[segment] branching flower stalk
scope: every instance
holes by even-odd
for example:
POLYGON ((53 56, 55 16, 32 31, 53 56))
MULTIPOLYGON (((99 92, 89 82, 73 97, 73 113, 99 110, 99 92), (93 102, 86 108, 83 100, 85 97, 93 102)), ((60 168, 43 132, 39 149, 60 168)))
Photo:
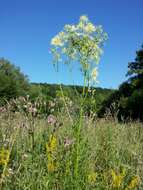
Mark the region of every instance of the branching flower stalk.
POLYGON ((79 63, 82 74, 84 78, 84 82, 82 96, 80 111, 79 119, 79 123, 76 136, 77 147, 76 148, 76 154, 75 173, 75 177, 78 177, 79 160, 80 142, 80 136, 81 130, 83 123, 83 106, 88 92, 85 92, 86 87, 90 88, 90 86, 94 86, 96 84, 97 80, 98 68, 97 66, 100 60, 100 58, 103 52, 102 47, 104 43, 107 39, 107 35, 103 30, 102 26, 101 25, 97 26, 90 22, 87 16, 84 15, 80 17, 79 21, 80 22, 75 25, 65 25, 63 31, 62 31, 55 36, 51 41, 52 48, 51 49, 51 53, 53 54, 54 58, 54 65, 58 64, 62 59, 65 64, 79 63))
POLYGON ((65 100, 65 98, 61 84, 60 83, 60 88, 62 96, 65 106, 68 116, 72 125, 73 125, 73 120, 69 112, 69 110, 67 104, 65 100))

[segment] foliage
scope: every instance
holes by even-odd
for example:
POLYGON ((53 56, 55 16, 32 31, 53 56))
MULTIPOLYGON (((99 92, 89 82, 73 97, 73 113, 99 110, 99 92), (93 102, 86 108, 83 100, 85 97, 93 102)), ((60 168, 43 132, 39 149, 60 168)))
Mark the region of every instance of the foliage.
POLYGON ((25 96, 27 93, 29 89, 29 83, 27 77, 21 72, 19 68, 12 64, 7 60, 1 58, 0 61, 0 99, 2 103, 5 100, 3 99, 8 100, 12 98, 15 98, 19 96, 25 96))
POLYGON ((134 62, 130 62, 128 65, 128 69, 127 76, 129 76, 129 78, 126 82, 122 83, 117 91, 112 94, 111 95, 109 98, 104 101, 102 107, 97 115, 102 116, 105 114, 106 110, 109 110, 114 102, 115 105, 116 103, 116 110, 118 110, 117 117, 118 115, 118 119, 122 120, 133 119, 138 119, 143 120, 143 49, 140 49, 140 50, 136 52, 136 58, 134 62))

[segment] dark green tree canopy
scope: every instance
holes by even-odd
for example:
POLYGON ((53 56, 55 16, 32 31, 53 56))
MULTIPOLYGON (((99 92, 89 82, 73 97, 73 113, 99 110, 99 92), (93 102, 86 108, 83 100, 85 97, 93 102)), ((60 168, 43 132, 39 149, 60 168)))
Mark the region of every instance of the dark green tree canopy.
POLYGON ((143 45, 142 48, 138 51, 136 53, 136 57, 134 62, 130 62, 128 65, 128 69, 127 76, 131 76, 143 74, 143 45))
POLYGON ((19 96, 23 96, 26 95, 29 88, 29 82, 27 76, 24 75, 20 70, 20 69, 13 64, 12 64, 7 60, 3 58, 0 58, 0 100, 5 99, 9 100, 10 98, 14 98, 19 96))
POLYGON ((130 62, 128 65, 128 71, 126 76, 127 76, 131 77, 129 78, 129 82, 133 84, 136 88, 140 88, 143 84, 143 45, 142 48, 138 51, 136 53, 136 57, 134 62, 130 62))
POLYGON ((143 45, 142 48, 138 51, 136 52, 136 56, 135 61, 129 63, 128 66, 128 71, 126 76, 130 77, 128 79, 128 80, 121 84, 118 90, 112 94, 111 95, 108 99, 104 101, 101 108, 99 112, 99 116, 103 116, 108 109, 110 108, 113 103, 116 103, 118 111, 118 118, 121 119, 121 118, 125 119, 129 118, 134 119, 138 119, 143 120, 143 45))

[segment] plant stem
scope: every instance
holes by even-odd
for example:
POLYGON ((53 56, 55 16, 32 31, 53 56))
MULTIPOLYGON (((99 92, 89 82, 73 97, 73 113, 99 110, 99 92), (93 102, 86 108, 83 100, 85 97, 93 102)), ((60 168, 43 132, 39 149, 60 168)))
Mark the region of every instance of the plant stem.
POLYGON ((76 152, 76 156, 75 171, 75 177, 77 181, 78 176, 79 160, 80 157, 79 156, 80 140, 81 128, 82 128, 83 120, 83 107, 85 99, 84 95, 85 96, 86 81, 86 77, 84 74, 84 84, 82 93, 82 97, 80 111, 79 125, 78 126, 77 135, 76 139, 77 137, 77 143, 76 152))

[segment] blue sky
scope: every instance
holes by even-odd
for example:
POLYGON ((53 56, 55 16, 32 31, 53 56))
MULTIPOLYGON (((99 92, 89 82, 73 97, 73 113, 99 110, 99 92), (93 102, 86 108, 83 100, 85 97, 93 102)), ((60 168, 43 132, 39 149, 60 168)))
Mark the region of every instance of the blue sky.
POLYGON ((99 79, 100 83, 99 86, 109 88, 116 88, 126 79, 125 76, 127 69, 128 62, 134 60, 135 56, 135 52, 143 43, 143 0, 67 0, 0 0, 0 56, 8 59, 13 63, 20 67, 23 72, 28 75, 31 82, 63 83, 66 84, 82 84, 82 77, 79 70, 77 68, 73 68, 73 72, 71 74, 66 67, 62 65, 58 74, 54 70, 52 64, 52 58, 49 52, 51 38, 62 29, 65 24, 72 24, 77 23, 80 16, 86 14, 92 22, 97 25, 101 24, 109 36, 109 40, 106 43, 104 50, 104 55, 102 56, 99 68, 99 79))

